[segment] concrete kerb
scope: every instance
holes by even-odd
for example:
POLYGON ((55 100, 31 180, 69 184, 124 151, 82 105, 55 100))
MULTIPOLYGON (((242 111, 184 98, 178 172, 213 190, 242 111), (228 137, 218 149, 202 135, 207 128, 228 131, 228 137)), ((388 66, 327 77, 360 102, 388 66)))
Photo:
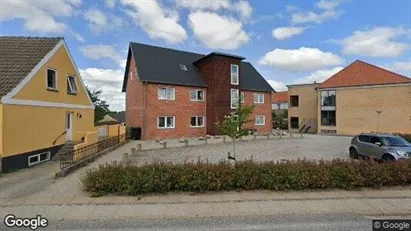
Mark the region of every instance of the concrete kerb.
POLYGON ((99 157, 108 153, 114 150, 127 143, 128 142, 126 139, 126 141, 115 145, 112 147, 106 149, 89 157, 85 158, 81 160, 76 163, 66 167, 55 173, 55 178, 67 176, 70 173, 84 166, 93 161, 99 157))

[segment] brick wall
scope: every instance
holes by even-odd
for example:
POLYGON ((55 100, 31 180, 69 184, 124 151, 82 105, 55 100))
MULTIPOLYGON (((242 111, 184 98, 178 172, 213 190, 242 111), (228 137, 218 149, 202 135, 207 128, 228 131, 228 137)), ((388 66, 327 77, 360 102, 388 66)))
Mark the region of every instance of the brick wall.
POLYGON ((193 116, 204 116, 206 121, 206 101, 190 101, 190 90, 195 89, 203 89, 207 95, 206 88, 181 86, 158 84, 147 84, 147 99, 148 103, 147 114, 147 125, 144 129, 144 135, 143 139, 170 138, 191 137, 206 136, 206 127, 198 128, 192 128, 190 125, 190 118, 193 116), (171 128, 161 129, 157 128, 157 118, 160 116, 175 116, 175 128, 171 128), (175 88, 175 100, 158 100, 158 87, 170 87, 175 88))
POLYGON ((231 88, 239 89, 239 85, 231 85, 231 64, 235 64, 240 65, 241 60, 226 57, 222 56, 213 56, 203 61, 197 65, 204 79, 208 86, 207 107, 207 133, 213 135, 220 134, 215 123, 223 120, 224 116, 229 114, 232 112, 231 105, 231 88))
POLYGON ((263 92, 245 91, 244 89, 244 101, 243 105, 253 105, 255 106, 252 114, 250 117, 251 122, 249 122, 245 127, 250 128, 257 129, 258 134, 259 133, 268 133, 272 131, 272 124, 271 103, 271 93, 263 92), (254 103, 254 93, 264 94, 264 104, 258 104, 254 103), (256 115, 261 115, 265 116, 265 125, 263 126, 259 125, 255 125, 255 121, 254 120, 256 115))
POLYGON ((129 73, 133 73, 129 77, 127 82, 126 97, 126 125, 129 127, 143 127, 144 117, 143 118, 145 107, 145 102, 144 98, 145 86, 140 79, 136 70, 136 65, 133 57, 131 57, 129 67, 129 73))

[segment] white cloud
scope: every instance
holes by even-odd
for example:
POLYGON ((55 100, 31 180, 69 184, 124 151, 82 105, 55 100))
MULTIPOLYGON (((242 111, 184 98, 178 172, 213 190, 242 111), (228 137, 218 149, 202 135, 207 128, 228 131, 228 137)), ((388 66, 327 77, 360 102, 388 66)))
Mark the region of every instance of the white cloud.
POLYGON ((234 4, 234 9, 239 13, 243 20, 247 20, 247 19, 251 18, 252 12, 253 12, 253 8, 251 6, 249 2, 245 1, 241 0, 243 1, 239 1, 235 3, 234 4))
POLYGON ((327 10, 331 10, 337 7, 341 4, 341 0, 320 0, 319 2, 315 3, 315 6, 321 9, 327 10))
POLYGON ((119 66, 123 68, 125 65, 126 60, 122 58, 122 57, 116 50, 114 46, 110 45, 104 45, 100 44, 98 45, 88 45, 81 47, 80 46, 80 50, 84 56, 95 60, 106 58, 106 59, 110 59, 116 62, 119 66))
POLYGON ((82 2, 79 0, 68 0, 54 1, 51 5, 49 1, 34 1, 22 0, 18 1, 6 0, 2 0, 0 10, 0 21, 4 21, 16 19, 20 19, 24 20, 24 26, 28 31, 44 33, 64 33, 68 27, 65 23, 56 21, 55 16, 64 17, 72 16, 74 12, 73 6, 79 6, 82 2))
POLYGON ((84 14, 84 18, 88 21, 90 29, 91 29, 93 33, 99 34, 104 32, 113 31, 117 29, 122 26, 123 23, 121 18, 111 14, 107 15, 101 11, 97 9, 88 9, 84 14))
POLYGON ((216 12, 220 10, 227 10, 238 13, 241 17, 242 20, 246 20, 250 19, 253 11, 253 9, 248 1, 242 0, 237 1, 223 0, 204 0, 200 1, 188 0, 175 0, 177 6, 189 9, 193 12, 200 11, 211 11, 216 12))
POLYGON ((345 61, 340 57, 330 52, 324 52, 316 48, 301 47, 298 49, 289 50, 279 49, 274 49, 273 51, 269 52, 263 57, 260 59, 259 64, 273 66, 280 70, 293 72, 304 71, 312 71, 329 66, 334 66, 342 64, 345 61))
POLYGON ((91 91, 102 90, 100 97, 104 100, 109 104, 111 110, 122 111, 120 110, 125 110, 125 94, 121 92, 122 87, 122 83, 124 75, 123 71, 119 69, 117 70, 109 69, 89 68, 79 70, 82 78, 91 91))
POLYGON ((160 39, 164 40, 167 44, 173 44, 181 42, 187 39, 187 34, 184 28, 178 23, 179 19, 178 12, 163 8, 158 2, 153 0, 147 1, 121 0, 121 3, 126 6, 130 6, 132 8, 127 9, 126 12, 135 22, 138 25, 148 34, 150 38, 155 39, 160 39))
POLYGON ((242 45, 249 41, 249 35, 243 30, 243 26, 241 22, 234 19, 230 17, 222 16, 215 13, 207 12, 197 12, 191 13, 188 17, 188 23, 192 29, 195 37, 205 45, 210 48, 215 49, 224 49, 229 50, 236 49, 242 45))
POLYGON ((324 81, 330 77, 343 69, 343 67, 335 67, 331 69, 329 69, 319 70, 312 73, 308 76, 301 78, 295 80, 294 83, 297 84, 313 83, 315 82, 320 83, 324 81))
POLYGON ((85 42, 85 40, 83 36, 76 32, 72 31, 71 30, 71 35, 77 40, 81 42, 85 42))
POLYGON ((117 0, 105 0, 105 6, 110 9, 113 9, 115 7, 116 1, 117 0))
POLYGON ((277 39, 280 40, 288 39, 296 35, 302 34, 306 28, 304 27, 278 27, 272 31, 272 36, 277 39))
POLYGON ((296 12, 291 15, 291 23, 294 24, 298 24, 311 23, 311 22, 315 23, 320 24, 330 19, 336 19, 341 16, 343 12, 338 10, 327 10, 325 11, 320 13, 316 13, 311 11, 307 12, 296 12))
POLYGON ((390 64, 384 65, 384 67, 394 72, 395 72, 401 73, 409 77, 411 77, 411 60, 403 62, 402 61, 398 61, 390 64))
POLYGON ((354 54, 363 56, 374 57, 397 57, 401 55, 407 48, 407 44, 393 40, 403 35, 406 35, 407 31, 401 28, 383 27, 377 27, 372 29, 364 31, 355 31, 352 35, 347 37, 342 40, 336 42, 343 45, 343 52, 346 54, 354 54))
POLYGON ((276 92, 284 91, 288 91, 286 90, 288 89, 285 83, 276 81, 274 80, 267 80, 267 81, 273 88, 276 92))
POLYGON ((176 4, 181 7, 187 8, 191 10, 207 10, 216 11, 221 9, 225 9, 230 7, 230 0, 204 0, 200 1, 186 0, 175 0, 176 4))

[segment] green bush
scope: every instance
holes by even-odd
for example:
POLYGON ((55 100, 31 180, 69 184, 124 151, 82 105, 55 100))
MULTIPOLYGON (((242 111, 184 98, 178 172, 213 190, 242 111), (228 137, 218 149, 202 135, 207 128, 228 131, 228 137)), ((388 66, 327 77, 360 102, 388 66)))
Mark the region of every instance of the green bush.
POLYGON ((97 196, 110 194, 123 195, 136 195, 152 193, 164 193, 176 191, 193 192, 240 190, 255 190, 259 189, 274 190, 336 189, 351 189, 361 187, 373 187, 407 185, 411 184, 411 160, 380 164, 374 161, 363 161, 339 160, 315 162, 302 160, 284 163, 274 162, 267 162, 259 163, 250 161, 238 162, 233 166, 226 162, 215 164, 208 163, 182 164, 158 163, 144 166, 120 165, 108 165, 95 169, 89 170, 82 179, 84 189, 92 195, 97 196))

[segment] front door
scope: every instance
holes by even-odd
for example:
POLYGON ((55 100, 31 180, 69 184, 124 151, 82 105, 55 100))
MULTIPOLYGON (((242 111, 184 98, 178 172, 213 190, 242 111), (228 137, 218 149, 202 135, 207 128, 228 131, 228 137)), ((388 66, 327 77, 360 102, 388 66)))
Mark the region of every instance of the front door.
POLYGON ((69 112, 68 113, 67 111, 65 120, 66 122, 66 141, 71 141, 72 139, 72 118, 73 113, 69 112))

